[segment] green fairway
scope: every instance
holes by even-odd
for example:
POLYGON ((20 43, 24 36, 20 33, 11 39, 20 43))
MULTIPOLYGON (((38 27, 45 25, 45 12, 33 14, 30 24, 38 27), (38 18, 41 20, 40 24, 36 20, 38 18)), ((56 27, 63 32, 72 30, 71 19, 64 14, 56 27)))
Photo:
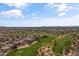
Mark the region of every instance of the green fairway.
POLYGON ((71 40, 70 39, 72 38, 65 37, 64 39, 60 40, 55 40, 55 44, 53 48, 53 50, 56 56, 57 55, 63 55, 63 50, 71 45, 71 40))
POLYGON ((51 40, 55 39, 55 37, 50 35, 48 35, 48 38, 44 38, 39 40, 38 43, 35 44, 27 48, 25 48, 13 51, 7 54, 10 56, 10 55, 12 56, 16 55, 14 56, 33 56, 37 55, 37 51, 42 45, 42 43, 45 43, 51 40))
POLYGON ((57 39, 55 35, 51 35, 51 34, 46 37, 48 38, 43 38, 38 41, 38 42, 33 45, 30 46, 30 47, 16 50, 14 51, 9 52, 7 55, 10 56, 36 56, 38 54, 38 50, 41 46, 42 48, 43 43, 46 43, 52 40, 54 40, 54 45, 52 49, 55 55, 62 55, 63 53, 63 49, 64 49, 69 46, 71 45, 71 39, 70 41, 71 37, 65 37, 61 40, 62 39, 57 39))

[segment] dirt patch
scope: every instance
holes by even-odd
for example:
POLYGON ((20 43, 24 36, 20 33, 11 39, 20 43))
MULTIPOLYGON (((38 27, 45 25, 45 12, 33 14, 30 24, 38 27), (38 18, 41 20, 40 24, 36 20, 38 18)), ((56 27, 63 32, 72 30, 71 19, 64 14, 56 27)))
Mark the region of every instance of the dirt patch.
POLYGON ((17 48, 18 49, 27 48, 25 47, 30 47, 30 46, 35 44, 36 43, 38 42, 36 41, 34 41, 31 45, 27 44, 24 45, 17 48))

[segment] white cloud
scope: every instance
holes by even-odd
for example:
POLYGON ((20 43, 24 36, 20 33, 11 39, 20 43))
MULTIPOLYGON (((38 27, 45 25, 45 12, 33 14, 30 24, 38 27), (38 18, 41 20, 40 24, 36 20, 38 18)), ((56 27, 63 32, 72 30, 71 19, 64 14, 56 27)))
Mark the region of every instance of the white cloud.
POLYGON ((54 3, 51 3, 47 4, 47 7, 51 7, 52 8, 57 7, 57 11, 59 12, 68 11, 72 9, 74 7, 70 6, 66 6, 68 5, 64 3, 60 3, 56 4, 54 3))
MULTIPOLYGON (((0 12, 0 15, 2 15, 6 17, 15 16, 13 17, 21 16, 19 17, 24 17, 22 13, 22 12, 21 8, 22 10, 25 6, 29 6, 29 4, 27 3, 5 3, 6 5, 11 6, 15 6, 17 8, 15 9, 9 10, 0 12)), ((27 8, 26 10, 28 10, 27 8)))
POLYGON ((47 7, 52 8, 59 6, 57 5, 59 4, 52 3, 47 3, 49 4, 45 5, 45 8, 49 8, 47 7))
POLYGON ((44 7, 49 7, 53 8, 54 7, 54 3, 50 3, 48 4, 44 7))
POLYGON ((61 14, 60 12, 58 16, 63 16, 67 13, 63 12, 61 14))
POLYGON ((23 13, 18 9, 16 9, 12 10, 4 11, 0 12, 0 16, 1 15, 8 17, 13 16, 18 17, 16 16, 25 17, 21 14, 23 13))
POLYGON ((57 6, 58 8, 58 12, 68 11, 72 9, 72 6, 68 6, 64 3, 62 3, 57 6))
POLYGON ((66 6, 67 5, 63 3, 57 6, 58 8, 58 12, 61 12, 66 10, 67 9, 69 8, 66 6))
POLYGON ((51 3, 46 6, 52 8, 57 7, 58 16, 64 16, 65 15, 67 11, 74 9, 74 7, 70 6, 66 5, 68 4, 63 3, 59 3, 55 4, 57 3, 53 4, 55 3, 51 4, 51 3))
POLYGON ((68 6, 64 3, 57 5, 58 9, 57 12, 59 12, 58 16, 64 16, 65 15, 67 11, 72 10, 74 8, 72 6, 68 6))
MULTIPOLYGON (((17 9, 13 9, 5 11, 0 12, 0 15, 2 15, 6 17, 14 16, 17 17, 17 16, 24 17, 22 13, 22 9, 26 6, 30 6, 29 5, 28 3, 5 3, 6 5, 11 6, 15 6, 16 8, 17 9)), ((25 9, 28 10, 28 9, 29 8, 25 9)))
POLYGON ((5 3, 9 6, 14 6, 19 9, 23 9, 25 6, 29 6, 29 4, 25 3, 5 3))

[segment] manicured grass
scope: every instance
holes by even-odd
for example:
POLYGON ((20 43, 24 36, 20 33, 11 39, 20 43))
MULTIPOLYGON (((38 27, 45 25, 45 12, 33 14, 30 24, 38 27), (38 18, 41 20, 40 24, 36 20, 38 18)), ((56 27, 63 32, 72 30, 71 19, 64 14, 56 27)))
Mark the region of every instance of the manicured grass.
POLYGON ((7 55, 12 56, 35 56, 39 53, 37 52, 38 50, 42 45, 42 43, 45 43, 50 41, 56 38, 55 37, 55 36, 50 35, 49 34, 47 38, 43 38, 38 41, 39 42, 27 48, 25 48, 13 51, 7 54, 7 55))
POLYGON ((38 41, 39 42, 27 48, 25 48, 13 51, 8 53, 7 55, 10 56, 35 56, 39 53, 37 52, 38 50, 42 45, 42 43, 46 43, 52 40, 54 40, 54 45, 52 49, 55 55, 63 55, 63 49, 64 49, 70 46, 71 44, 72 39, 71 41, 72 38, 71 36, 69 37, 67 36, 62 39, 56 39, 55 35, 50 35, 52 34, 48 35, 48 37, 47 38, 43 38, 38 41))
POLYGON ((63 50, 71 45, 71 43, 72 39, 71 41, 72 37, 66 37, 68 36, 64 37, 63 39, 59 39, 58 41, 58 39, 54 41, 55 43, 54 48, 53 46, 53 51, 55 54, 56 55, 63 55, 63 50))

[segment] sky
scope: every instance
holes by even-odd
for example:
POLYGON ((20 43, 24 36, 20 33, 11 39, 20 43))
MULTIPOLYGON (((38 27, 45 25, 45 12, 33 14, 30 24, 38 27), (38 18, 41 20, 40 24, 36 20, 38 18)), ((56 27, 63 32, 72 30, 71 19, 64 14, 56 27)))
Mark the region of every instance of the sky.
POLYGON ((46 26, 79 26, 79 3, 0 3, 0 26, 16 27, 31 27, 46 26))

